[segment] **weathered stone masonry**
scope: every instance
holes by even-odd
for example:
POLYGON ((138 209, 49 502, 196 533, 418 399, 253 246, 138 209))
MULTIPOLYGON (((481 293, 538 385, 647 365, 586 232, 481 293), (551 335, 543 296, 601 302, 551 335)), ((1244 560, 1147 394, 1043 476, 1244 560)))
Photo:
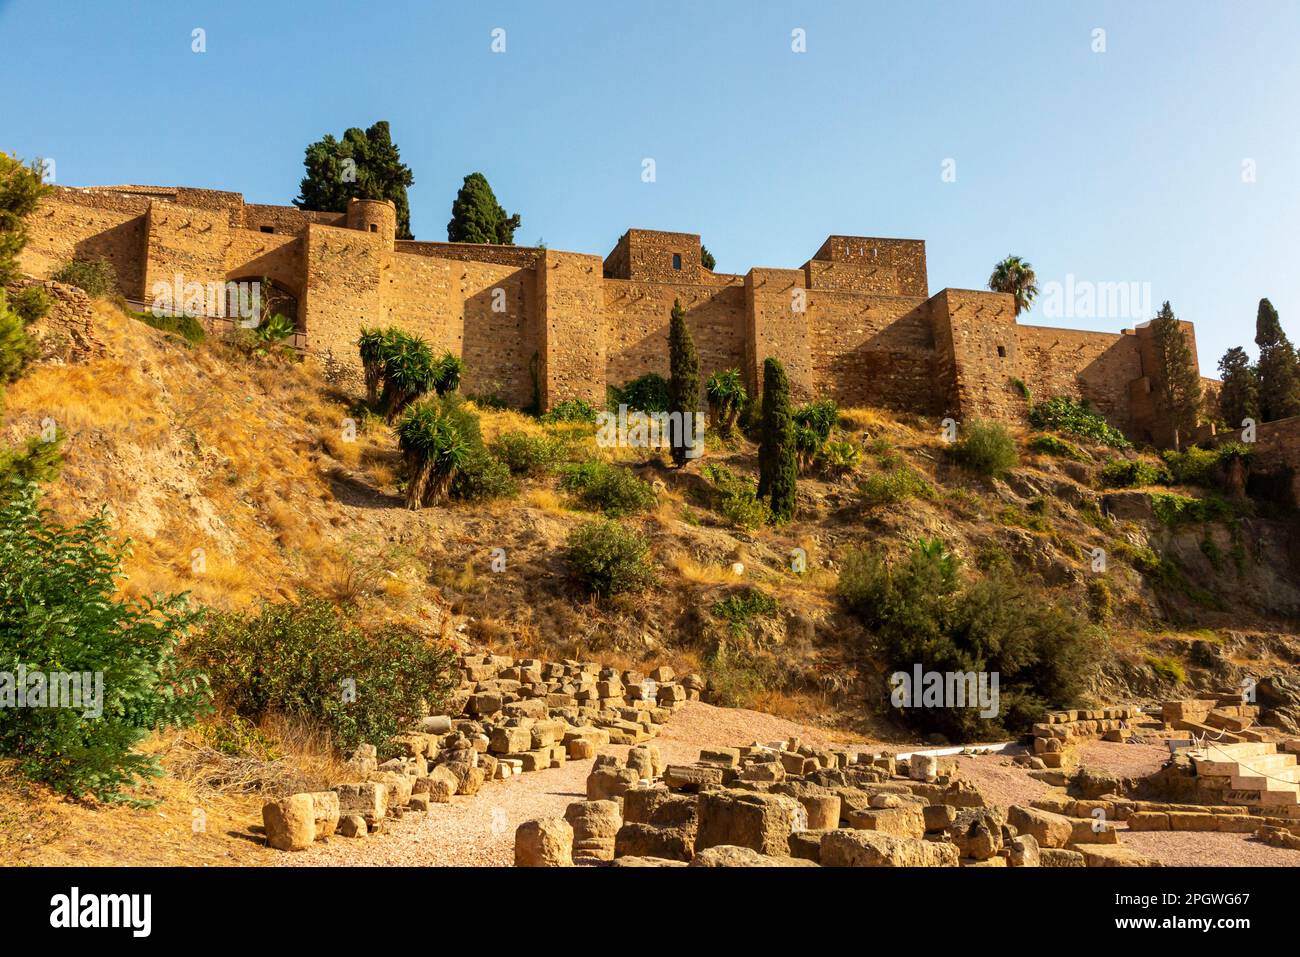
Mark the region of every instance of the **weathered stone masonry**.
POLYGON ((807 263, 795 269, 753 268, 743 276, 714 273, 700 264, 699 235, 629 229, 607 257, 542 249, 395 240, 395 210, 388 202, 354 200, 345 214, 245 203, 238 193, 185 188, 120 186, 86 189, 59 187, 35 214, 23 265, 34 276, 47 277, 73 256, 103 256, 114 264, 124 296, 151 302, 155 283, 269 279, 312 353, 343 378, 359 374, 355 340, 361 326, 396 325, 465 358, 465 392, 494 395, 516 406, 581 398, 603 404, 607 384, 619 385, 648 372, 668 373, 667 327, 673 300, 683 303, 705 374, 736 366, 757 390, 766 356, 783 360, 797 400, 828 396, 845 405, 874 405, 926 414, 1020 420, 1027 406, 1012 380, 1020 379, 1036 397, 1064 394, 1088 399, 1134 438, 1165 444, 1170 437, 1153 401, 1151 340, 1146 327, 1110 334, 1023 325, 1016 321, 1011 296, 984 291, 948 289, 929 294, 924 241, 847 236, 830 236, 807 263))

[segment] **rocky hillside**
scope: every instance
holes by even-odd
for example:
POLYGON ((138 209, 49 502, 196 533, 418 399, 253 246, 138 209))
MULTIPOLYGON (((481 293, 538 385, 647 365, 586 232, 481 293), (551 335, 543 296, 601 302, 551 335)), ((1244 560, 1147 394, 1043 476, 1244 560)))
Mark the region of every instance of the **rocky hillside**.
POLYGON ((522 433, 559 449, 556 460, 518 476, 515 497, 412 511, 405 508, 401 462, 391 431, 352 396, 326 383, 312 364, 210 341, 194 344, 134 319, 107 302, 79 303, 73 295, 42 326, 44 359, 8 390, 1 434, 10 443, 29 437, 51 420, 66 434, 63 474, 48 490, 47 503, 69 520, 107 506, 120 533, 135 542, 125 589, 135 595, 184 590, 205 606, 239 608, 308 591, 357 605, 363 618, 399 622, 521 656, 666 664, 705 675, 719 700, 814 722, 891 732, 872 636, 836 596, 838 574, 847 551, 865 545, 902 555, 917 539, 942 539, 971 577, 1002 566, 1045 596, 1084 612, 1106 633, 1096 692, 1107 699, 1153 697, 1291 671, 1297 662, 1300 570, 1295 517, 1263 502, 1233 501, 1194 486, 1105 489, 1102 474, 1108 461, 1144 457, 1074 440, 1070 454, 1020 433, 1020 463, 998 479, 985 477, 952 461, 936 421, 866 409, 839 410, 838 437, 862 449, 861 461, 836 477, 814 469, 799 480, 799 517, 788 526, 749 528, 742 502, 726 493, 757 475, 755 444, 710 440, 705 456, 676 471, 648 449, 600 449, 589 425, 541 422, 516 412, 479 408, 485 441, 522 433), (591 597, 574 579, 563 555, 567 535, 597 510, 563 481, 565 462, 616 461, 631 468, 655 493, 650 507, 619 519, 648 536, 654 583, 608 600, 591 597))

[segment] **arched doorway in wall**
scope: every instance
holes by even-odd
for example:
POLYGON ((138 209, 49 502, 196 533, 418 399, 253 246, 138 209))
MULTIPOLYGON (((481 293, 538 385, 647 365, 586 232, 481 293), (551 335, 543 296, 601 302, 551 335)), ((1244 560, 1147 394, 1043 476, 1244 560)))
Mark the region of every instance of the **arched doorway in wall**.
POLYGON ((226 316, 241 321, 245 325, 258 325, 278 314, 290 320, 297 334, 305 333, 299 305, 299 299, 295 292, 282 283, 264 276, 229 277, 226 286, 226 316))

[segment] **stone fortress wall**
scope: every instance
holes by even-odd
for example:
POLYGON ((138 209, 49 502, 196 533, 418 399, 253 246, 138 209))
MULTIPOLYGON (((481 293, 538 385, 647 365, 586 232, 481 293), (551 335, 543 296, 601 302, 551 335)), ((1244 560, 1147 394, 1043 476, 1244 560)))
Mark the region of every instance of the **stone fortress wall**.
POLYGON ((1028 406, 1013 381, 1019 379, 1038 399, 1059 394, 1089 399, 1133 438, 1165 445, 1171 437, 1153 401, 1151 342, 1145 326, 1112 334, 1025 325, 1017 322, 1011 296, 985 291, 950 289, 929 293, 924 241, 848 236, 830 236, 805 264, 795 269, 755 267, 743 275, 716 274, 701 265, 698 234, 629 229, 607 257, 545 249, 395 240, 395 210, 389 202, 354 200, 345 214, 245 203, 239 193, 177 187, 116 186, 96 188, 58 187, 33 215, 24 268, 44 279, 74 256, 104 256, 114 265, 124 296, 151 302, 155 283, 270 280, 310 351, 342 378, 360 375, 355 341, 361 326, 396 325, 464 358, 468 369, 463 389, 469 394, 494 395, 511 405, 548 407, 575 397, 603 405, 606 389, 649 372, 668 373, 667 327, 674 299, 685 308, 705 376, 733 366, 742 369, 751 389, 761 388, 762 360, 771 355, 783 360, 797 401, 830 396, 844 406, 868 404, 929 415, 1021 421, 1028 406))

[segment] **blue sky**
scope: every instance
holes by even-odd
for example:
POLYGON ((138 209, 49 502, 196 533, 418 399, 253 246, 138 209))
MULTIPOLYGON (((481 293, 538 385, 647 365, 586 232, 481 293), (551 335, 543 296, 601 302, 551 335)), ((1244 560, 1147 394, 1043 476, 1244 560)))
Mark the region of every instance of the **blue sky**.
MULTIPOLYGON (((700 232, 724 271, 803 264, 830 233, 927 239, 930 287, 982 288, 995 261, 1013 251, 1032 261, 1041 281, 1140 282, 1197 325, 1202 371, 1209 374, 1228 345, 1251 344, 1257 299, 1269 296, 1293 337, 1300 340, 1300 56, 1300 2, 1272 2, 978 2, 581 2, 364 4, 357 2, 50 2, 0 1, 0 53, 12 91, 0 103, 0 149, 54 159, 57 181, 71 186, 139 182, 240 190, 250 202, 287 203, 297 194, 304 146, 324 134, 387 119, 416 181, 410 195, 416 238, 443 240, 451 201, 465 173, 483 170, 506 208, 524 217, 517 241, 605 255, 629 226, 700 232), (491 52, 491 30, 505 29, 506 53, 491 52), (206 30, 207 52, 191 52, 193 29, 206 30), (791 51, 794 29, 806 30, 806 53, 791 51), (642 182, 642 160, 655 159, 656 182, 642 182), (1093 52, 1097 28, 1105 30, 1105 52, 1093 52), (947 159, 955 161, 955 182, 941 176, 947 159), (1254 164, 1255 182, 1242 182, 1247 160, 1254 164)), ((1040 306, 1021 321, 1114 331, 1144 317, 1044 318, 1040 306)))

